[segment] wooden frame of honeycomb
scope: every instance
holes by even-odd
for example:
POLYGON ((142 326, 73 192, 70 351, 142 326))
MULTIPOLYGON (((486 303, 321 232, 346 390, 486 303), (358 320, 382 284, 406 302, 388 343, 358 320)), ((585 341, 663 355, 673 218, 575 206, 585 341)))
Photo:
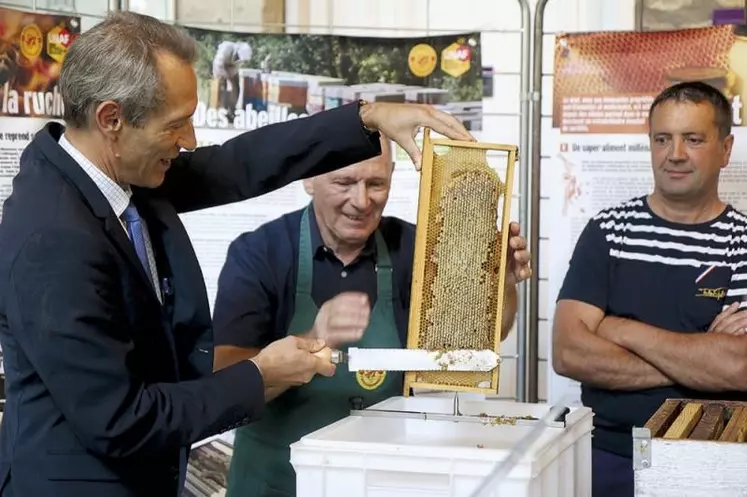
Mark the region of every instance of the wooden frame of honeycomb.
MULTIPOLYGON (((489 349, 500 352, 511 198, 514 168, 519 155, 517 146, 430 138, 430 129, 425 129, 424 133, 407 347, 432 350, 489 349), (489 151, 504 152, 507 157, 506 172, 504 180, 488 164, 489 151)), ((461 391, 494 394, 498 392, 500 366, 489 372, 409 372, 405 374, 404 395, 408 397, 412 388, 447 391, 461 391)))
POLYGON ((703 400, 667 399, 650 418, 644 427, 649 429, 652 438, 660 438, 672 440, 693 440, 747 443, 747 402, 703 400))

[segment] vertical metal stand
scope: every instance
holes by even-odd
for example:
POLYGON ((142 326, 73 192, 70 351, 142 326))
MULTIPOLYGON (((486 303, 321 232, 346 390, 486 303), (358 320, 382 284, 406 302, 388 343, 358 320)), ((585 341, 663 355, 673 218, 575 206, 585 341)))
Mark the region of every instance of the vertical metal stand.
POLYGON ((539 289, 538 269, 539 265, 540 200, 541 182, 541 130, 542 110, 541 106, 542 86, 543 38, 543 24, 545 8, 548 0, 539 0, 536 7, 534 21, 533 65, 532 78, 532 142, 531 149, 532 153, 531 168, 531 223, 530 246, 532 247, 531 262, 534 272, 530 281, 529 312, 530 319, 527 336, 527 402, 538 402, 538 345, 539 289))
MULTIPOLYGON (((521 57, 520 90, 521 105, 520 110, 519 165, 520 179, 519 183, 520 191, 519 224, 528 241, 531 230, 530 216, 531 208, 530 202, 531 182, 530 166, 531 150, 530 132, 531 108, 531 82, 530 78, 531 64, 531 12, 527 0, 518 0, 521 11, 521 57)), ((518 402, 526 402, 527 387, 526 383, 527 361, 527 334, 528 322, 532 318, 528 306, 528 283, 522 283, 517 290, 517 353, 516 394, 518 402)), ((529 249, 532 253, 539 248, 529 243, 529 249)), ((535 265, 534 272, 538 271, 535 265)))

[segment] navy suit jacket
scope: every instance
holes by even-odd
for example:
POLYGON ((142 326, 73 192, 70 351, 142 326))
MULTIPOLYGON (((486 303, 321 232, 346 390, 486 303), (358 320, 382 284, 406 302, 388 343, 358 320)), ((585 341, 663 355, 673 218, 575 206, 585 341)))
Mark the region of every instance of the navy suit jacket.
POLYGON ((151 190, 133 188, 133 200, 149 227, 160 277, 170 280, 163 305, 158 302, 133 247, 107 201, 89 177, 56 142, 64 128, 53 122, 40 131, 23 153, 10 198, 5 202, 0 232, 0 340, 4 356, 7 398, 0 437, 0 495, 7 497, 77 497, 85 495, 112 497, 177 497, 180 454, 194 442, 259 418, 264 410, 264 384, 256 367, 249 360, 212 374, 212 328, 204 281, 195 254, 178 214, 256 197, 302 178, 324 173, 380 154, 379 136, 363 130, 356 103, 303 119, 272 125, 239 136, 222 145, 197 149, 174 160, 162 186, 151 190))

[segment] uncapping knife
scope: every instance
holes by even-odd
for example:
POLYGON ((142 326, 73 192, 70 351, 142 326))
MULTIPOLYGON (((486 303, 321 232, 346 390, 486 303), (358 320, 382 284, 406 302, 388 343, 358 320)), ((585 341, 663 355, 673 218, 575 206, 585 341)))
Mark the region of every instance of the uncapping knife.
POLYGON ((488 372, 496 368, 500 363, 500 357, 494 350, 471 350, 463 349, 443 351, 432 351, 421 349, 358 348, 351 347, 345 352, 338 350, 326 349, 330 361, 336 364, 347 363, 349 371, 445 371, 488 372))

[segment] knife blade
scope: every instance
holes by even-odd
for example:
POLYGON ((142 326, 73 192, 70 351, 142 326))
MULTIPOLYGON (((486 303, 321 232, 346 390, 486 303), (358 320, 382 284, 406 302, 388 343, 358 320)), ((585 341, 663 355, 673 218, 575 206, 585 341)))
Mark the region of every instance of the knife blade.
POLYGON ((349 371, 445 371, 486 372, 491 371, 500 365, 500 356, 493 350, 471 350, 463 349, 443 351, 433 351, 422 349, 357 348, 351 347, 345 352, 338 350, 331 351, 330 356, 331 363, 340 364, 347 363, 349 371))

